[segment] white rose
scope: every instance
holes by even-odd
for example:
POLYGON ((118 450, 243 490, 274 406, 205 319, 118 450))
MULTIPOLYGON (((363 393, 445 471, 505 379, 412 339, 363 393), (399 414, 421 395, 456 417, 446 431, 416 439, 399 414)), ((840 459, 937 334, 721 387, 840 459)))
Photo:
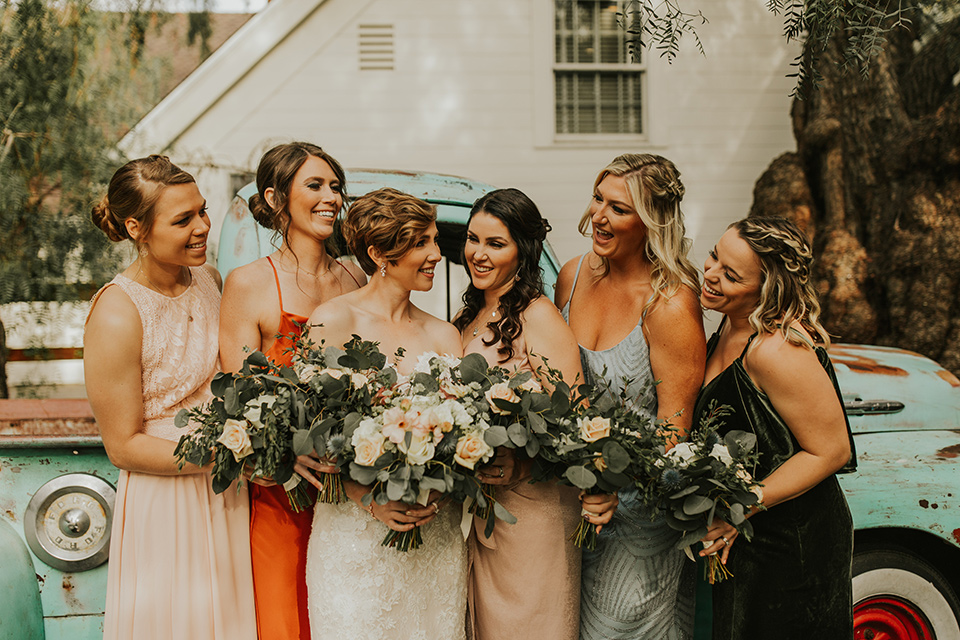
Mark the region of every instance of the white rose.
POLYGON ((325 368, 320 370, 317 375, 327 374, 334 379, 338 380, 344 375, 343 371, 339 369, 329 368, 325 368))
POLYGON ((254 451, 244 423, 238 420, 232 419, 227 419, 224 424, 224 431, 216 441, 222 444, 233 453, 235 460, 239 462, 243 458, 253 453, 254 451))
POLYGON ((432 434, 420 435, 414 434, 408 448, 405 440, 398 445, 398 449, 406 454, 408 462, 415 465, 421 465, 432 459, 435 452, 435 446, 432 438, 432 434))
POLYGON ((726 446, 722 444, 715 444, 712 449, 709 455, 723 463, 726 467, 734 462, 726 446))
POLYGON ((696 455, 690 443, 682 442, 674 446, 667 454, 667 456, 679 462, 681 466, 686 467, 696 456, 696 455))
POLYGON ((577 424, 581 439, 587 442, 594 442, 610 435, 610 423, 609 419, 597 416, 587 420, 578 417, 577 424))
POLYGON ((378 433, 357 439, 355 434, 353 439, 354 443, 355 460, 356 464, 363 466, 372 466, 376 461, 384 452, 384 437, 378 433))

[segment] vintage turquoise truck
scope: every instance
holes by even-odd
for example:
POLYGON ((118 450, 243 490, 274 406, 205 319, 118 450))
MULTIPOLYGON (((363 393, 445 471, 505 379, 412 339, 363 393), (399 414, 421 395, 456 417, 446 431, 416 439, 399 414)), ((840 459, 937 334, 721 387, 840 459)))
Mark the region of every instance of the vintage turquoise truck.
MULTIPOLYGON (((855 523, 854 585, 856 638, 878 640, 955 640, 960 638, 960 503, 960 381, 933 361, 916 354, 890 348, 838 344, 831 348, 858 454, 858 471, 841 477, 855 523)), ((118 471, 107 460, 86 401, 0 401, 0 640, 86 640, 101 637, 112 499, 118 471)), ((493 187, 461 178, 432 174, 359 170, 347 172, 350 191, 354 196, 381 186, 392 186, 437 204, 446 277, 438 280, 432 312, 449 317, 457 309, 464 276, 459 261, 469 209, 475 199, 493 187)), ((219 269, 224 273, 271 251, 270 234, 254 223, 245 202, 254 190, 250 184, 238 193, 221 233, 219 269)), ((551 250, 541 263, 551 290, 560 266, 551 250)))

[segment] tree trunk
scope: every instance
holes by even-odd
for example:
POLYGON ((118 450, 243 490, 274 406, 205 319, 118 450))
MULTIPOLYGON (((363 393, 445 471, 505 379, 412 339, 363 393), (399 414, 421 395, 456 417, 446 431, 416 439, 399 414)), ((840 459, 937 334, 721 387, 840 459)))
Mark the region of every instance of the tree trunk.
POLYGON ((820 290, 824 324, 841 341, 895 346, 925 354, 960 375, 960 88, 953 81, 960 68, 960 17, 934 26, 915 13, 913 30, 895 30, 865 79, 852 71, 840 71, 842 33, 821 57, 822 86, 803 101, 794 101, 792 113, 797 152, 778 157, 757 183, 751 215, 788 215, 808 230, 818 258, 813 275, 820 290))

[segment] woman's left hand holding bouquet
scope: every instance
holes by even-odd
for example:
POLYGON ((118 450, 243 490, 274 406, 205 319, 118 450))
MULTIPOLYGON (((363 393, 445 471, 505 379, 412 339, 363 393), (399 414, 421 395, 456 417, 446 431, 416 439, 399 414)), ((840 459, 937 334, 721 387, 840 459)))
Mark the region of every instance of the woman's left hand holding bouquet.
POLYGON ((445 501, 440 499, 442 495, 435 491, 430 491, 429 500, 427 506, 411 505, 398 501, 390 501, 382 505, 373 500, 367 506, 363 502, 364 497, 369 494, 370 488, 350 480, 344 480, 344 486, 347 496, 352 500, 362 509, 370 513, 373 518, 385 524, 389 529, 399 532, 408 532, 419 526, 426 524, 433 520, 445 501))

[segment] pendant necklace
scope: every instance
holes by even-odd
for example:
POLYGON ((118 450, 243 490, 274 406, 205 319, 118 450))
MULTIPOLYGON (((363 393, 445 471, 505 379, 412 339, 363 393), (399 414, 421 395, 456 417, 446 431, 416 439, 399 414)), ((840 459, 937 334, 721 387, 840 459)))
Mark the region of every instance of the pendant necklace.
MULTIPOLYGON (((481 323, 474 329, 472 333, 473 337, 476 337, 480 331, 481 327, 485 326, 483 322, 481 320, 481 323)), ((491 313, 491 317, 495 319, 497 315, 497 311, 495 308, 494 311, 491 313)))

